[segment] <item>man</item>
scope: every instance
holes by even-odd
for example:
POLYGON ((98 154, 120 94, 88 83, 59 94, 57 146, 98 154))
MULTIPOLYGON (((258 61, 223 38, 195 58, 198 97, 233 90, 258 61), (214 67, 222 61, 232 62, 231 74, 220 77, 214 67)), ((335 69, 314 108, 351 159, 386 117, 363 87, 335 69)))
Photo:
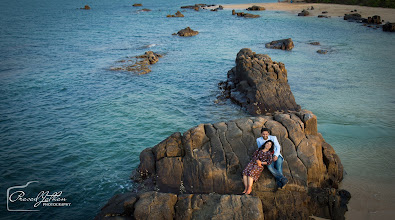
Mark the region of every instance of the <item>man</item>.
POLYGON ((276 137, 277 136, 271 136, 268 128, 262 128, 261 131, 261 137, 260 137, 256 139, 258 148, 260 148, 265 142, 269 140, 273 141, 275 146, 274 147, 273 161, 271 164, 267 166, 270 172, 272 173, 276 180, 277 186, 280 188, 282 188, 287 184, 288 180, 283 174, 282 169, 283 159, 284 161, 283 157, 280 152, 281 148, 281 147, 276 137))

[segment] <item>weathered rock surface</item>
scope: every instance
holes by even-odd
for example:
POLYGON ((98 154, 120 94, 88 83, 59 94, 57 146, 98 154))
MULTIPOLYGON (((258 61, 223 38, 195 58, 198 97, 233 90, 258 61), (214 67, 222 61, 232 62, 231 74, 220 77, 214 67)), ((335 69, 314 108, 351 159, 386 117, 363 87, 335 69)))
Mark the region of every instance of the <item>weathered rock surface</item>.
POLYGON ((377 15, 373 15, 375 16, 369 17, 367 18, 366 23, 371 24, 382 24, 381 19, 381 17, 377 15))
POLYGON ((132 173, 132 178, 138 185, 138 194, 130 193, 114 196, 96 218, 101 219, 105 216, 120 216, 137 219, 157 218, 167 219, 242 219, 248 215, 248 219, 307 219, 311 215, 334 219, 343 219, 349 197, 348 192, 336 189, 343 176, 343 167, 339 158, 332 147, 323 138, 317 131, 317 118, 311 111, 302 110, 297 112, 270 116, 250 117, 212 124, 201 124, 187 131, 183 134, 177 132, 153 147, 145 149, 140 156, 140 166, 132 173), (256 140, 262 127, 268 127, 278 139, 281 146, 284 159, 283 173, 290 181, 283 189, 276 190, 274 178, 266 168, 259 179, 254 185, 252 196, 238 195, 244 188, 241 179, 242 171, 249 161, 253 152, 257 149, 256 140))
POLYGON ((177 32, 177 35, 184 37, 188 37, 197 35, 200 32, 196 31, 193 30, 189 27, 186 28, 181 30, 177 32))
POLYGON ((219 84, 219 85, 223 90, 223 95, 225 98, 229 98, 234 102, 247 110, 251 115, 260 115, 277 111, 295 111, 300 110, 300 106, 296 104, 295 99, 291 91, 287 78, 287 72, 284 63, 272 61, 268 55, 254 53, 249 48, 244 48, 237 54, 236 63, 236 67, 232 68, 228 73, 228 80, 219 84))
POLYGON ((260 16, 261 15, 249 14, 251 13, 237 12, 233 13, 233 12, 232 10, 232 15, 236 14, 238 17, 253 18, 259 18, 260 16))
POLYGON ((122 65, 115 67, 109 68, 112 70, 116 70, 129 71, 134 72, 141 75, 141 74, 145 74, 151 72, 150 65, 154 64, 163 56, 152 51, 148 51, 143 55, 132 57, 131 56, 132 59, 118 61, 118 63, 122 64, 122 65))
POLYGON ((391 23, 387 22, 384 26, 383 24, 383 31, 390 32, 395 32, 395 23, 391 23))
POLYGON ((298 13, 298 16, 308 16, 310 13, 306 10, 304 10, 300 13, 298 13))
POLYGON ((263 7, 261 6, 257 6, 256 5, 252 6, 246 9, 246 10, 251 11, 258 11, 267 10, 263 7))
POLYGON ((284 39, 270 42, 270 43, 265 44, 266 49, 267 48, 274 49, 291 50, 292 50, 294 46, 293 42, 291 38, 287 38, 289 39, 284 39))
POLYGON ((179 11, 178 11, 174 14, 176 15, 167 15, 167 17, 184 17, 184 15, 179 11))

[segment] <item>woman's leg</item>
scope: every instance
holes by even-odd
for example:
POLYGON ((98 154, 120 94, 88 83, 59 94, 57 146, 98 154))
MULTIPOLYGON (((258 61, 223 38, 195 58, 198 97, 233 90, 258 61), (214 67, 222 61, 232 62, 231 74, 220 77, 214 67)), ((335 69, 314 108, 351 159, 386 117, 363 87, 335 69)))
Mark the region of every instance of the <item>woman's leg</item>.
POLYGON ((247 181, 248 187, 246 193, 247 195, 251 193, 252 189, 253 182, 253 178, 249 176, 248 175, 247 181))
POLYGON ((245 187, 244 191, 241 193, 246 193, 248 186, 247 176, 245 175, 243 175, 243 183, 245 187))

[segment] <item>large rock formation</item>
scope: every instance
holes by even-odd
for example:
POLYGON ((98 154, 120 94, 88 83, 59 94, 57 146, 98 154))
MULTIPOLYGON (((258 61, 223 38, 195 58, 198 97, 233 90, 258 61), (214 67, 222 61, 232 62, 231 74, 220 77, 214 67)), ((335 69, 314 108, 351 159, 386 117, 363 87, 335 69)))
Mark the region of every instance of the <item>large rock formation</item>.
POLYGON ((298 112, 268 116, 241 118, 237 120, 212 124, 201 124, 187 131, 183 134, 177 132, 153 147, 145 149, 140 155, 140 164, 131 177, 136 183, 138 193, 130 193, 114 196, 96 218, 101 219, 105 216, 121 215, 137 219, 152 219, 156 218, 165 219, 244 219, 247 215, 249 219, 308 219, 310 215, 334 219, 343 219, 349 195, 347 191, 337 189, 339 183, 343 177, 343 167, 339 158, 332 147, 323 138, 317 131, 317 118, 311 111, 303 110, 298 112), (256 138, 260 136, 261 127, 268 127, 278 139, 281 146, 284 159, 283 173, 290 181, 284 188, 276 191, 275 180, 268 170, 264 170, 259 180, 254 184, 252 196, 239 195, 244 188, 241 179, 242 171, 249 161, 253 152, 257 149, 256 138))
POLYGON ((227 81, 220 83, 225 98, 230 98, 232 101, 246 109, 251 115, 259 115, 267 113, 272 113, 276 111, 286 111, 291 110, 295 111, 300 110, 300 106, 296 104, 295 99, 291 91, 287 78, 287 72, 284 63, 272 61, 268 55, 254 53, 249 48, 244 48, 237 54, 236 63, 236 67, 232 68, 228 73, 228 77, 227 81))

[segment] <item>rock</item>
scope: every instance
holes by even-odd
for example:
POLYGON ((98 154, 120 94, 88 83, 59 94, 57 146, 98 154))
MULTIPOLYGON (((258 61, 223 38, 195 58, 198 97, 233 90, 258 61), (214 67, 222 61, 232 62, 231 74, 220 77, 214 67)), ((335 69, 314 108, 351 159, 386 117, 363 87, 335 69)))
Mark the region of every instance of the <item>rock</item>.
POLYGON ((154 219, 173 220, 175 216, 175 205, 177 201, 177 195, 169 193, 151 192, 147 192, 139 195, 137 201, 134 206, 134 217, 136 220, 145 219, 154 219))
POLYGON ((246 9, 246 10, 251 11, 260 11, 265 10, 265 8, 261 6, 257 6, 256 5, 252 6, 246 9))
MULTIPOLYGON (((236 14, 238 17, 253 18, 258 18, 261 16, 259 15, 252 14, 241 12, 236 12, 236 14)), ((232 13, 233 15, 233 12, 232 13)))
POLYGON ((228 80, 222 83, 224 96, 226 98, 230 98, 231 100, 245 109, 252 115, 260 115, 277 111, 289 111, 300 110, 300 106, 296 104, 295 100, 287 81, 287 73, 284 63, 272 61, 268 55, 260 54, 256 54, 246 47, 237 54, 236 63, 236 67, 232 68, 228 73, 228 80))
POLYGON ((383 27, 383 31, 390 32, 395 32, 395 23, 390 23, 388 22, 381 27, 383 27))
POLYGON ((320 45, 320 42, 311 42, 308 44, 315 45, 320 45))
POLYGON ((344 20, 355 21, 362 21, 362 19, 361 15, 357 13, 352 13, 354 14, 345 14, 344 16, 344 20))
POLYGON ((131 192, 126 192, 128 193, 118 194, 112 197, 107 203, 107 204, 102 207, 100 212, 95 218, 95 220, 107 219, 110 217, 119 217, 127 215, 132 215, 134 211, 134 206, 137 200, 137 196, 136 194, 131 192))
POLYGON ((292 50, 294 46, 293 42, 291 38, 287 38, 289 39, 284 39, 270 42, 270 43, 265 44, 266 49, 267 48, 274 49, 291 50, 292 50))
POLYGON ((329 16, 325 15, 318 15, 318 18, 329 18, 329 16))
POLYGON ((179 11, 178 11, 174 14, 176 15, 167 15, 167 17, 184 17, 184 15, 179 11))
MULTIPOLYGON (((139 190, 139 195, 134 203, 134 207, 128 206, 129 212, 133 210, 136 220, 140 216, 153 216, 162 218, 189 219, 212 219, 216 216, 226 216, 226 219, 238 219, 248 215, 248 219, 279 219, 299 218, 304 219, 312 215, 331 219, 335 217, 344 216, 346 205, 348 201, 341 198, 340 193, 336 188, 343 177, 343 167, 339 158, 332 147, 322 137, 317 131, 316 117, 311 111, 302 110, 294 113, 278 114, 271 116, 248 117, 231 121, 212 124, 202 124, 190 129, 183 134, 175 133, 154 147, 142 152, 143 155, 156 155, 154 156, 141 156, 139 170, 143 164, 153 163, 150 167, 156 167, 154 173, 137 184, 147 186, 144 190, 139 190), (278 138, 284 158, 283 172, 290 181, 284 189, 275 192, 275 179, 265 168, 260 178, 254 185, 252 196, 233 195, 242 192, 241 173, 257 147, 255 140, 259 136, 261 127, 268 127, 278 138), (153 213, 143 207, 149 206, 158 211, 153 213), (160 192, 153 192, 156 188, 160 192)), ((112 207, 119 213, 123 213, 121 207, 112 207)), ((114 206, 123 202, 112 202, 114 206)))
POLYGON ((143 11, 148 12, 153 10, 145 8, 140 11, 143 11))
POLYGON ((90 10, 91 9, 89 5, 85 5, 84 8, 79 8, 85 10, 90 10))
POLYGON ((306 10, 304 10, 300 13, 298 13, 298 16, 308 16, 309 14, 310 13, 306 10))
POLYGON ((329 52, 326 50, 317 50, 317 53, 321 54, 325 54, 329 52))
POLYGON ((196 31, 193 30, 189 27, 186 28, 181 30, 177 32, 177 35, 184 37, 188 37, 197 35, 200 32, 196 31))
POLYGON ((156 63, 162 56, 162 55, 155 53, 152 51, 148 51, 143 55, 132 57, 130 57, 134 59, 124 60, 118 61, 118 63, 123 63, 123 65, 116 67, 109 68, 112 70, 116 70, 129 71, 134 72, 140 75, 145 74, 151 72, 151 70, 149 66, 156 63))
POLYGON ((322 11, 322 14, 327 14, 329 12, 327 11, 322 11))
POLYGON ((372 17, 368 17, 367 21, 366 22, 366 23, 371 24, 382 24, 380 16, 376 15, 372 17))
POLYGON ((133 4, 133 7, 139 7, 144 6, 140 3, 137 3, 133 4))
POLYGON ((234 9, 232 11, 232 15, 236 15, 236 13, 234 9))

